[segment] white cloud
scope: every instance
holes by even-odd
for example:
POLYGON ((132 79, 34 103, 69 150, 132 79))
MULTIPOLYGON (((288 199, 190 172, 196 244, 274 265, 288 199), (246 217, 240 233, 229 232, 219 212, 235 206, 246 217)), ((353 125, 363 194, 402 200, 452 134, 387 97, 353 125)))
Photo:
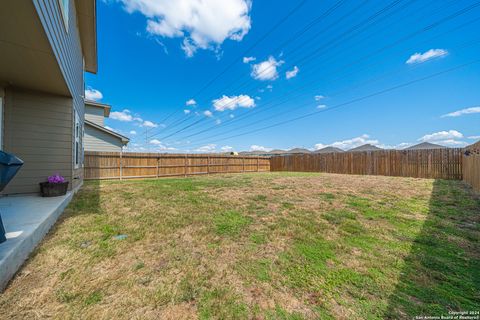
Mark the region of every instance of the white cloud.
POLYGON ((111 112, 109 117, 112 119, 124 122, 130 122, 134 120, 134 118, 131 113, 128 109, 124 109, 123 111, 119 112, 120 111, 115 111, 111 112))
POLYGON ((467 143, 463 141, 457 140, 464 138, 463 134, 455 130, 451 130, 447 131, 441 131, 425 135, 417 140, 424 142, 430 142, 446 146, 455 147, 459 147, 467 145, 467 143))
POLYGON ((189 114, 192 112, 190 110, 186 109, 184 110, 184 114, 189 114))
POLYGON ((256 58, 254 57, 243 57, 243 63, 244 63, 246 64, 256 60, 256 58))
POLYGON ((216 148, 216 144, 210 144, 200 147, 194 151, 200 152, 204 152, 208 153, 211 152, 215 152, 216 148))
POLYGON ((315 101, 319 101, 325 98, 323 95, 315 95, 314 97, 315 101))
POLYGON ((136 135, 138 133, 134 130, 131 130, 129 133, 132 135, 136 135))
POLYGON ((411 143, 404 142, 399 144, 394 148, 397 149, 402 149, 412 146, 412 143, 411 143))
POLYGON ((193 99, 188 99, 190 100, 186 101, 186 106, 192 106, 197 104, 197 102, 193 99))
POLYGON ((215 110, 217 111, 234 110, 238 108, 252 108, 256 105, 254 99, 247 95, 232 96, 230 97, 223 95, 221 98, 213 100, 213 105, 215 110))
POLYGON ((126 151, 133 152, 143 152, 147 150, 146 148, 138 144, 132 143, 131 143, 124 147, 125 152, 126 151))
POLYGON ((150 121, 147 120, 145 121, 141 124, 141 126, 151 128, 157 128, 158 126, 159 125, 150 121))
POLYGON ((480 113, 480 106, 476 107, 472 107, 463 109, 453 112, 443 115, 441 116, 444 117, 457 117, 463 115, 469 114, 480 113))
POLYGON ((268 80, 274 80, 278 78, 278 73, 277 68, 285 62, 283 61, 277 61, 273 56, 269 56, 268 60, 253 65, 251 75, 254 79, 263 81, 268 80))
POLYGON ((211 111, 207 110, 202 113, 207 117, 212 117, 213 115, 213 113, 211 111))
POLYGON ((480 135, 476 136, 469 136, 468 139, 476 140, 480 139, 480 135))
POLYGON ((130 13, 137 11, 142 13, 147 19, 147 32, 153 35, 171 38, 183 38, 182 47, 187 56, 193 56, 198 49, 211 49, 216 50, 226 39, 241 41, 251 28, 251 19, 249 15, 251 7, 251 0, 179 0, 175 1, 167 0, 120 0, 124 5, 125 10, 130 13))
POLYGON ((103 94, 98 90, 97 90, 90 87, 85 90, 85 98, 86 100, 97 101, 102 99, 103 98, 103 94))
POLYGON ((221 151, 225 152, 229 152, 233 150, 233 147, 229 146, 224 146, 220 148, 221 150, 221 151))
POLYGON ((159 145, 163 144, 162 143, 160 140, 156 139, 152 139, 151 141, 150 139, 150 144, 159 145))
POLYGON ((318 104, 317 109, 323 109, 327 107, 326 105, 322 104, 320 105, 319 106, 318 104))
POLYGON ((175 148, 166 146, 166 145, 159 140, 157 139, 153 139, 149 141, 150 144, 155 145, 156 149, 156 150, 161 151, 172 151, 177 149, 175 148))
POLYGON ((258 145, 251 145, 250 147, 250 151, 259 151, 268 152, 272 150, 272 148, 270 148, 258 145))
POLYGON ((325 144, 319 143, 314 146, 316 150, 324 148, 330 146, 338 148, 345 150, 351 149, 365 144, 379 145, 379 141, 378 140, 370 139, 370 136, 366 134, 362 134, 364 135, 350 139, 339 141, 334 142, 330 144, 325 144))
POLYGON ((444 49, 431 49, 423 53, 416 53, 410 56, 410 57, 406 62, 407 64, 411 64, 422 63, 432 59, 444 56, 448 54, 448 51, 444 49))
POLYGON ((463 134, 455 130, 450 130, 448 131, 442 131, 429 134, 425 135, 422 137, 418 139, 418 141, 427 142, 433 142, 445 140, 455 139, 459 139, 463 138, 463 134))
POLYGON ((299 68, 297 66, 293 66, 295 67, 291 70, 286 72, 286 79, 290 79, 297 76, 298 72, 299 72, 299 68))
POLYGON ((437 143, 446 146, 455 147, 459 147, 466 146, 467 144, 466 142, 462 141, 460 141, 452 139, 449 139, 445 140, 437 141, 437 143))
POLYGON ((216 119, 215 123, 218 125, 219 125, 223 122, 219 119, 216 119))

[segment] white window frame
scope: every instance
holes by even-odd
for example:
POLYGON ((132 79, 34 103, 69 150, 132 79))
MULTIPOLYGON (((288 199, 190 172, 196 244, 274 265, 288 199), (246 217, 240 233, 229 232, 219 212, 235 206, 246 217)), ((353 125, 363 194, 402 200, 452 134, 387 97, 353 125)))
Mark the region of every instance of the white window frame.
POLYGON ((73 156, 74 162, 74 168, 77 169, 79 168, 82 162, 81 160, 82 158, 82 138, 81 140, 82 131, 80 119, 76 110, 74 112, 74 141, 73 148, 74 158, 73 156))
POLYGON ((58 0, 58 1, 62 15, 63 20, 66 31, 68 32, 69 18, 69 14, 70 0, 58 0))

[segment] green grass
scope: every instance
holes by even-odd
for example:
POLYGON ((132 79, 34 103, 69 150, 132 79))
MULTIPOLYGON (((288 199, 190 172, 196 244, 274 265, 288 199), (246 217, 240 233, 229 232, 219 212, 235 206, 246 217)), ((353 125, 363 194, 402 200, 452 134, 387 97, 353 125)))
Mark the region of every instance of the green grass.
POLYGON ((213 218, 215 224, 216 230, 217 235, 224 235, 233 236, 239 234, 250 222, 250 218, 243 215, 239 212, 231 210, 221 213, 217 215, 213 218))
POLYGON ((0 298, 0 307, 5 318, 31 318, 33 314, 57 318, 174 319, 178 318, 221 319, 410 319, 420 315, 440 316, 450 311, 480 310, 480 201, 461 182, 387 177, 370 177, 305 173, 262 173, 238 175, 223 175, 175 179, 87 182, 56 225, 0 298), (127 235, 125 239, 115 239, 119 235, 127 235))

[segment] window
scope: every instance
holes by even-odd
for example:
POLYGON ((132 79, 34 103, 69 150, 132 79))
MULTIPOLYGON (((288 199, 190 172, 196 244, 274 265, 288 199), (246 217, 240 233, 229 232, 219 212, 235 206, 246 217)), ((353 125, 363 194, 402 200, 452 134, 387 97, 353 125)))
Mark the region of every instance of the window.
POLYGON ((81 161, 82 163, 81 158, 83 157, 81 136, 83 131, 81 127, 80 119, 77 112, 75 110, 74 117, 74 165, 76 169, 80 167, 81 161))
POLYGON ((68 30, 68 26, 69 10, 69 4, 70 0, 58 0, 59 2, 62 13, 62 15, 64 22, 66 30, 68 30))

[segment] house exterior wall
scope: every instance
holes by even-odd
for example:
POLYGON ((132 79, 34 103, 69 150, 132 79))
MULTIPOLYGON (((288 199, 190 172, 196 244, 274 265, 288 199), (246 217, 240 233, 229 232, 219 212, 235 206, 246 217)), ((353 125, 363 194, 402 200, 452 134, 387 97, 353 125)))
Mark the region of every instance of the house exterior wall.
MULTIPOLYGON (((3 149, 20 157, 25 163, 17 175, 3 192, 5 194, 39 192, 38 183, 44 181, 50 175, 54 173, 60 173, 70 181, 69 188, 77 189, 83 182, 83 148, 80 153, 80 163, 77 167, 74 163, 75 133, 75 118, 79 118, 81 130, 83 130, 85 109, 84 98, 84 78, 83 57, 77 18, 76 7, 73 0, 69 0, 68 9, 68 19, 64 18, 59 0, 32 0, 45 33, 69 91, 69 96, 63 96, 33 91, 27 89, 9 86, 5 87, 3 149)), ((49 81, 47 76, 44 81, 49 81)))
POLYGON ((104 114, 104 110, 103 108, 88 106, 90 105, 86 105, 85 108, 85 119, 92 122, 97 124, 103 127, 104 125, 104 118, 105 118, 104 114))
POLYGON ((85 128, 85 132, 84 141, 85 151, 92 151, 115 152, 121 152, 122 148, 122 141, 118 138, 86 124, 85 128))
MULTIPOLYGON (((56 0, 33 0, 36 9, 53 51, 71 94, 73 105, 71 106, 77 113, 83 129, 84 124, 83 122, 85 110, 84 97, 84 76, 83 57, 78 26, 76 7, 73 0, 69 0, 68 9, 68 22, 66 25, 61 9, 60 1, 56 0)), ((72 163, 71 170, 72 181, 70 185, 76 188, 80 186, 83 180, 83 162, 77 168, 73 165, 74 139, 74 116, 72 113, 71 122, 71 150, 70 154, 72 163)), ((83 160, 83 151, 80 156, 83 160)))
POLYGON ((53 51, 69 89, 73 98, 75 108, 83 120, 84 113, 84 85, 83 58, 77 19, 76 7, 74 1, 70 0, 68 5, 69 13, 68 23, 66 27, 63 18, 59 0, 33 0, 36 9, 53 51))
POLYGON ((3 150, 16 155, 24 161, 24 165, 4 191, 3 194, 22 193, 30 193, 39 192, 39 183, 45 181, 48 176, 58 172, 71 182, 69 188, 77 184, 73 181, 72 140, 73 102, 72 98, 30 91, 10 87, 5 90, 4 119, 4 133, 3 150))

